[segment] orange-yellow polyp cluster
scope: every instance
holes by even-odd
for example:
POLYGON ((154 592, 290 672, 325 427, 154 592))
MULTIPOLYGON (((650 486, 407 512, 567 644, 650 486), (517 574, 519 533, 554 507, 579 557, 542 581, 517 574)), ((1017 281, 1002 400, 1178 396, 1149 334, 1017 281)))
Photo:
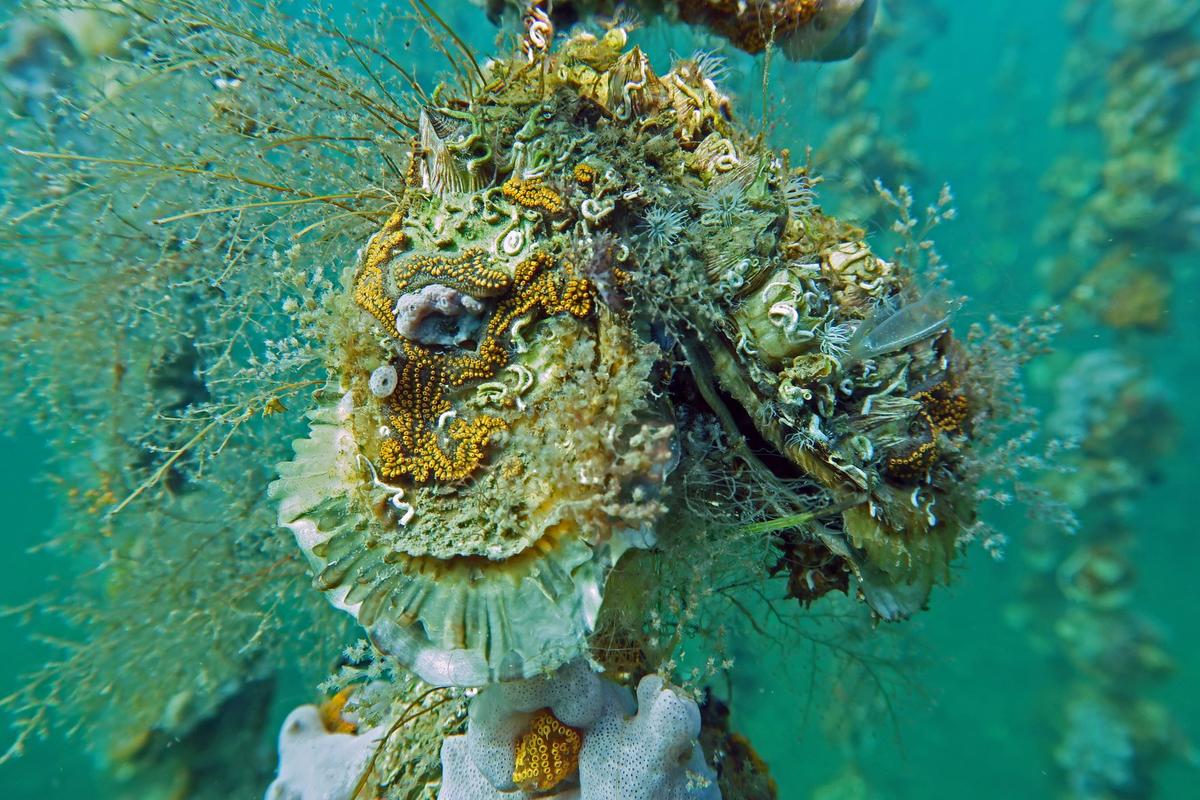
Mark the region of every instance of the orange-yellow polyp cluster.
POLYGON ((885 463, 885 472, 893 479, 907 482, 919 480, 936 464, 940 456, 939 439, 942 434, 962 434, 970 414, 969 400, 958 391, 952 381, 948 377, 929 388, 913 394, 911 398, 922 403, 919 413, 920 431, 914 443, 889 456, 885 463))
POLYGON ((552 789, 577 770, 582 741, 579 731, 562 723, 547 709, 542 709, 532 719, 528 730, 517 740, 513 782, 526 790, 545 791, 552 789))
POLYGON ((560 195, 537 179, 526 180, 517 178, 511 178, 504 183, 502 189, 504 197, 510 201, 525 207, 539 210, 552 214, 559 214, 564 210, 565 206, 564 200, 560 195))
POLYGON ((932 429, 936 432, 961 433, 968 419, 970 410, 969 402, 965 396, 959 392, 950 380, 946 378, 932 387, 914 394, 912 398, 922 403, 922 415, 932 429))
POLYGON ((408 238, 402 227, 404 215, 401 210, 394 212, 368 246, 363 259, 363 263, 354 285, 355 302, 378 319, 390 335, 398 336, 392 311, 393 303, 384 291, 383 266, 408 245, 408 238))
POLYGON ((582 319, 593 311, 593 287, 589 280, 570 275, 559 277, 555 258, 540 250, 517 264, 510 279, 481 248, 469 248, 456 255, 421 254, 390 261, 407 241, 394 214, 368 249, 355 284, 355 301, 379 321, 399 343, 400 358, 396 360, 397 386, 383 401, 389 432, 378 447, 379 470, 385 481, 408 479, 416 483, 459 482, 471 476, 483 462, 490 437, 508 426, 501 418, 483 413, 468 419, 459 415, 447 393, 473 382, 492 379, 511 359, 504 341, 517 319, 528 314, 540 317, 565 313, 582 319), (473 352, 451 352, 399 337, 392 314, 394 296, 436 281, 478 298, 496 298, 497 304, 473 352))
POLYGON ((589 164, 581 163, 574 167, 573 172, 573 177, 580 185, 587 186, 594 184, 598 176, 597 170, 589 164))
POLYGON ((424 281, 436 281, 476 296, 490 296, 498 294, 508 288, 509 278, 505 273, 490 266, 488 256, 482 248, 472 247, 453 257, 441 255, 419 255, 409 258, 395 269, 393 277, 397 292, 404 292, 419 277, 424 281))

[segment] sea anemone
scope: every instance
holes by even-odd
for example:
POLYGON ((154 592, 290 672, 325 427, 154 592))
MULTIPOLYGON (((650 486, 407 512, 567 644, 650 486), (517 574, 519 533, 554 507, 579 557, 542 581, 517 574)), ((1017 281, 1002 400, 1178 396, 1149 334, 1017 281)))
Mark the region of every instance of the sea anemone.
POLYGON ((728 226, 735 224, 741 216, 747 213, 750 209, 745 190, 739 183, 731 181, 704 193, 699 202, 699 207, 703 211, 702 220, 707 223, 728 226))
POLYGON ((661 253, 668 250, 676 244, 686 225, 688 218, 687 211, 680 209, 669 209, 659 206, 652 206, 646 213, 640 225, 640 231, 649 251, 653 253, 661 253))

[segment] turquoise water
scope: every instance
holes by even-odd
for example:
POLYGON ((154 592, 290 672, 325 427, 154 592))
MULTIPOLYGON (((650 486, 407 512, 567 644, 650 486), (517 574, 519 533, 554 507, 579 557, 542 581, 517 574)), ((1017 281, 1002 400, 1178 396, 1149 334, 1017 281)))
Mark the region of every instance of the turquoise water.
MULTIPOLYGON (((1159 230, 1139 235, 1108 233, 1097 249, 1125 235, 1131 258, 1146 257, 1165 276, 1168 296, 1161 321, 1148 329, 1116 328, 1094 314, 1077 313, 1045 274, 1044 259, 1070 249, 1061 234, 1039 235, 1057 207, 1045 177, 1063 155, 1103 161, 1105 144, 1094 123, 1065 128, 1051 122, 1063 102, 1062 62, 1080 35, 1065 22, 1068 3, 1021 0, 1012 3, 884 2, 896 30, 865 77, 871 86, 865 98, 833 102, 826 93, 848 65, 791 65, 777 59, 768 82, 770 135, 777 146, 814 147, 816 164, 831 163, 820 198, 834 210, 860 208, 879 163, 871 149, 856 159, 822 151, 838 121, 867 110, 877 115, 880 131, 911 154, 913 167, 883 177, 913 182, 919 198, 933 198, 942 182, 953 186, 960 219, 934 232, 957 287, 973 298, 959 319, 964 325, 993 313, 1012 319, 1059 301, 1067 307, 1056 353, 1031 368, 1029 395, 1050 415, 1059 400, 1053 384, 1084 353, 1102 348, 1135 354, 1165 398, 1164 409, 1119 444, 1134 458, 1166 427, 1171 445, 1154 455, 1126 496, 1133 537, 1125 549, 1136 575, 1129 609, 1161 626, 1164 649, 1175 662, 1174 674, 1135 689, 1163 704, 1185 734, 1200 735, 1200 631, 1194 582, 1200 559, 1193 500, 1200 433, 1195 396, 1200 380, 1200 121, 1187 85, 1181 86, 1182 109, 1168 137, 1179 154, 1176 187, 1187 196, 1159 230)), ((781 798, 852 797, 848 791, 813 795, 854 763, 870 788, 866 798, 1108 797, 1064 791, 1064 774, 1054 756, 1062 741, 1066 692, 1076 679, 1052 636, 1062 605, 1037 599, 1055 592, 1053 575, 1030 566, 1029 523, 1018 509, 999 515, 1010 538, 1002 561, 973 546, 955 565, 953 585, 935 590, 930 610, 902 624, 877 629, 896 661, 887 667, 886 702, 856 713, 852 736, 834 735, 821 721, 846 702, 829 692, 828 676, 843 664, 828 652, 799 644, 736 655, 742 680, 734 687, 735 722, 771 767, 781 798)), ((8 573, 0 592, 0 605, 21 606, 67 579, 58 556, 36 551, 56 513, 40 473, 49 451, 26 420, 11 417, 0 443, 0 491, 11 514, 5 537, 8 573)), ((0 794, 7 798, 124 797, 84 748, 86 730, 32 743, 24 756, 0 767, 0 794)), ((55 652, 28 639, 29 629, 8 616, 0 622, 5 662, 0 681, 5 694, 55 652)), ((1196 767, 1185 747, 1154 762, 1155 787, 1125 796, 1177 798, 1195 797, 1196 767)), ((727 49, 736 104, 749 118, 760 112, 761 62, 727 49)), ((283 670, 264 737, 268 747, 286 710, 313 697, 307 676, 283 670)), ((669 52, 711 45, 691 32, 652 25, 637 35, 665 70, 669 52)), ((476 47, 486 53, 494 32, 480 13, 454 1, 441 3, 476 47)), ((1050 548, 1061 560, 1081 543, 1104 538, 1103 521, 1088 517, 1073 541, 1058 533, 1050 548)), ((1101 33, 1108 56, 1092 66, 1099 85, 1121 57, 1121 36, 1101 33)), ((1153 15, 1186 1, 1127 0, 1119 5, 1153 15)), ((1200 72, 1200 22, 1193 20, 1184 56, 1200 72)), ((1080 218, 1095 186, 1074 201, 1080 218)), ((866 222, 873 235, 886 236, 879 221, 866 222)))

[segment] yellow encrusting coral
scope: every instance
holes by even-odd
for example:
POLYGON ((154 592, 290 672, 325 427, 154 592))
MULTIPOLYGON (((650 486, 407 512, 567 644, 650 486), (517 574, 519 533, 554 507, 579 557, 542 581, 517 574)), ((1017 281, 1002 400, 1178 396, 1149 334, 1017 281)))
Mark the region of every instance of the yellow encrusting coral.
POLYGON ((379 450, 380 470, 388 481, 408 476, 418 483, 431 481, 456 482, 470 476, 483 460, 485 446, 492 435, 505 427, 504 421, 492 416, 481 415, 471 420, 452 419, 446 433, 453 446, 449 453, 441 444, 437 423, 453 410, 444 393, 451 380, 447 366, 440 356, 419 345, 406 342, 403 346, 404 357, 397 389, 389 400, 389 422, 395 438, 384 438, 379 450))
POLYGON ((564 199, 559 194, 539 180, 535 179, 527 180, 513 177, 504 183, 502 188, 503 196, 511 201, 527 208, 541 210, 553 215, 561 213, 565 207, 564 199))
POLYGON ((543 709, 536 713, 530 722, 528 730, 519 737, 516 743, 513 782, 525 790, 544 791, 552 789, 577 770, 582 742, 582 738, 579 731, 559 721, 549 709, 543 709))
POLYGON ((384 265, 408 244, 408 237, 402 228, 404 217, 403 210, 398 210, 391 215, 382 228, 370 242, 364 255, 362 267, 354 283, 354 301, 382 323, 390 335, 398 336, 395 326, 395 318, 391 311, 393 305, 384 292, 384 265))
POLYGON ((407 290, 418 282, 437 280, 459 290, 481 296, 489 296, 503 292, 509 285, 508 276, 503 272, 490 266, 485 252, 477 247, 470 247, 455 257, 436 255, 417 255, 407 260, 394 272, 393 281, 398 292, 407 290))
POLYGON ((935 466, 940 456, 939 439, 942 434, 962 435, 970 414, 970 405, 965 395, 960 393, 951 378, 946 377, 929 388, 914 393, 911 398, 921 403, 918 415, 919 434, 911 444, 891 454, 884 463, 884 471, 888 477, 901 482, 919 481, 935 466))
POLYGON ((590 186, 594 184, 598 176, 597 170, 589 164, 581 163, 575 166, 572 174, 577 183, 584 186, 590 186))
POLYGON ((469 420, 459 416, 447 393, 471 382, 492 379, 509 361, 509 351, 503 341, 518 318, 526 315, 549 316, 566 313, 582 319, 592 312, 592 282, 571 274, 568 264, 560 267, 552 255, 541 249, 516 265, 512 278, 492 264, 490 257, 480 248, 468 248, 456 256, 421 254, 393 265, 390 282, 382 266, 387 253, 394 253, 404 232, 390 229, 394 216, 368 249, 355 284, 355 301, 385 326, 386 331, 400 339, 396 389, 384 400, 389 433, 379 445, 379 467, 382 478, 391 481, 407 478, 420 485, 434 481, 454 484, 471 476, 483 462, 490 437, 508 426, 501 418, 483 413, 469 420), (497 297, 497 304, 475 350, 458 355, 398 336, 390 311, 393 304, 389 291, 396 294, 436 281, 479 298, 497 297))

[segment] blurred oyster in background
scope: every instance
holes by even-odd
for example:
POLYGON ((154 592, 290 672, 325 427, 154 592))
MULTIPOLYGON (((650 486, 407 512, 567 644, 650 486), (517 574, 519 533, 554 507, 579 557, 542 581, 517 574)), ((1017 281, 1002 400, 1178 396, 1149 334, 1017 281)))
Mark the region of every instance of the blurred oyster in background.
MULTIPOLYGON (((680 20, 711 31, 751 54, 761 53, 769 44, 779 46, 790 60, 835 61, 849 58, 867 42, 877 11, 878 0, 634 0, 627 2, 612 0, 558 0, 548 5, 552 10, 548 18, 559 28, 589 16, 617 16, 634 12, 648 19, 660 17, 670 20, 680 20)), ((544 3, 519 0, 471 0, 486 8, 490 18, 497 23, 506 13, 521 14, 546 7, 544 3)))

